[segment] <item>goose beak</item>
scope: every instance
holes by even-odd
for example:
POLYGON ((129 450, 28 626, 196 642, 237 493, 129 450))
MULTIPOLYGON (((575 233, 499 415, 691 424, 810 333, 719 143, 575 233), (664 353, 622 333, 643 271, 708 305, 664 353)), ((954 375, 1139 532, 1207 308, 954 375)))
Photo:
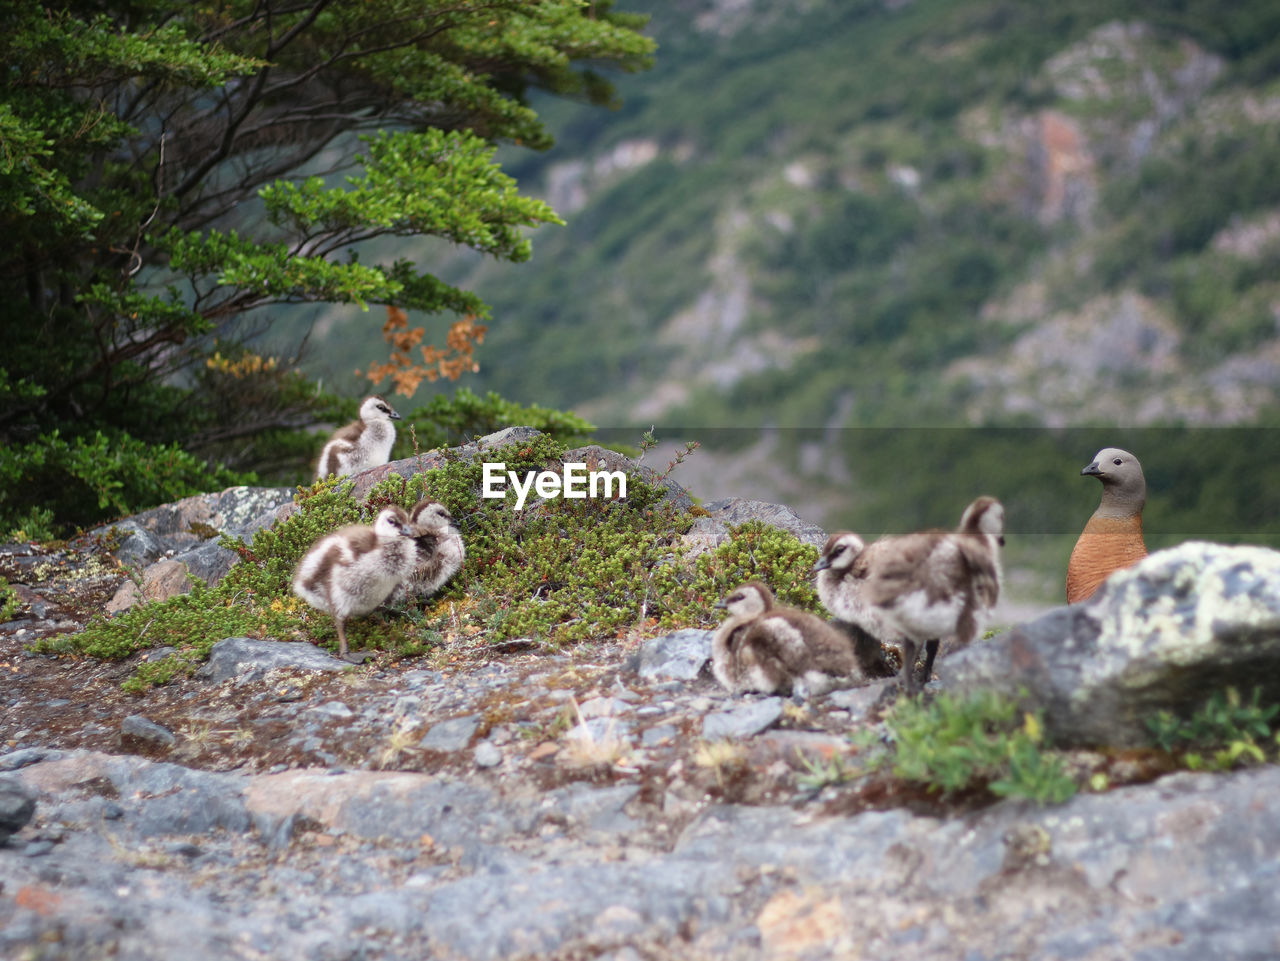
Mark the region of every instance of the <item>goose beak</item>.
POLYGON ((1096 460, 1084 468, 1080 472, 1082 476, 1100 476, 1103 472, 1098 462, 1096 460))

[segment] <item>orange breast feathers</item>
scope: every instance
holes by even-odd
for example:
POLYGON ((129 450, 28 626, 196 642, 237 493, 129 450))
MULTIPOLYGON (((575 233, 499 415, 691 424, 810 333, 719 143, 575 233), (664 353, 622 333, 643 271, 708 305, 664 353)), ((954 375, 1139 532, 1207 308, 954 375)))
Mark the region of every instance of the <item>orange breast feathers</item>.
POLYGON ((1066 578, 1067 603, 1075 603, 1088 599, 1113 572, 1128 567, 1147 556, 1143 535, 1141 514, 1125 518, 1093 516, 1086 525, 1071 553, 1066 578))

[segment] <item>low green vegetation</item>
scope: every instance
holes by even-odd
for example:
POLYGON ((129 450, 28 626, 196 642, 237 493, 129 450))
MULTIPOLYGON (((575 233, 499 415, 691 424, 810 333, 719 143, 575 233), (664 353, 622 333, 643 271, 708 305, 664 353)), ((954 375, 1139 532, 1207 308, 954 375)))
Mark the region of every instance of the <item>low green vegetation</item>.
POLYGON ((289 591, 296 562, 319 537, 347 523, 370 523, 380 508, 393 502, 408 507, 425 495, 441 500, 459 520, 468 551, 465 568, 444 591, 421 607, 352 620, 347 628, 352 645, 410 657, 447 644, 478 645, 525 637, 553 646, 616 638, 635 628, 711 626, 719 620, 712 604, 740 582, 757 577, 770 583, 781 600, 816 610, 818 605, 807 577, 817 552, 785 532, 753 521, 734 529, 723 545, 687 560, 680 539, 695 521, 692 513, 663 500, 664 488, 632 474, 625 500, 554 498, 514 512, 511 500, 481 498, 482 462, 502 461, 514 472, 554 468, 566 444, 544 435, 530 441, 456 460, 408 479, 394 476, 373 489, 362 503, 350 497, 350 482, 326 481, 298 490, 295 513, 272 528, 258 531, 250 542, 225 542, 243 558, 221 582, 163 602, 141 605, 116 618, 96 617, 82 633, 40 643, 39 650, 120 660, 146 648, 175 647, 174 657, 141 666, 129 689, 139 690, 195 668, 219 639, 242 636, 335 643, 332 618, 309 608, 289 591))
POLYGON ((122 434, 110 437, 100 431, 88 436, 66 439, 56 430, 29 443, 13 445, 0 461, 0 534, 6 539, 46 540, 112 516, 119 516, 209 490, 254 482, 255 476, 208 465, 174 444, 156 446, 122 434))
POLYGON ((1277 757, 1280 746, 1280 703, 1262 704, 1262 689, 1255 689, 1246 701, 1234 687, 1214 693, 1203 706, 1187 718, 1179 718, 1164 710, 1147 721, 1155 745, 1174 755, 1180 764, 1192 770, 1226 770, 1253 763, 1264 763, 1277 757))
POLYGON ((6 622, 14 616, 21 606, 21 602, 16 592, 4 578, 0 578, 0 623, 6 622))
MULTIPOLYGON (((408 427, 400 432, 394 457, 403 457, 417 452, 409 449, 428 450, 461 444, 477 436, 483 436, 511 426, 531 427, 567 445, 585 443, 595 428, 591 423, 571 412, 535 405, 521 405, 501 397, 496 391, 488 391, 481 396, 462 386, 451 396, 437 393, 427 404, 419 406, 405 415, 408 427)), ((352 408, 358 406, 359 401, 352 401, 352 408)))
POLYGON ((890 773, 893 777, 944 798, 986 792, 997 797, 1025 798, 1041 804, 1058 804, 1072 797, 1078 788, 1059 755, 1045 741, 1041 712, 1027 709, 1012 700, 990 692, 961 696, 942 692, 932 699, 900 700, 886 720, 889 735, 888 746, 881 746, 867 735, 863 747, 871 752, 867 765, 870 770, 890 773))

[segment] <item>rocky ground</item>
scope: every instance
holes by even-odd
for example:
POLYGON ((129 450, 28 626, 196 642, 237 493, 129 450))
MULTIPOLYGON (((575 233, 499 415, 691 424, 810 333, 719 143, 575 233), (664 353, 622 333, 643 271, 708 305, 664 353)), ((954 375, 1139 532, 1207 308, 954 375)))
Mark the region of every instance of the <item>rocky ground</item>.
MULTIPOLYGON (((0 957, 169 959, 580 958, 1095 958, 1272 958, 1280 955, 1280 769, 1270 766, 1227 774, 1162 774, 1134 752, 1077 750, 1080 770, 1105 774, 1112 789, 1051 807, 976 799, 942 802, 879 777, 859 776, 849 731, 877 724, 889 696, 881 683, 801 704, 777 698, 729 698, 707 675, 708 634, 690 631, 548 652, 529 642, 394 662, 382 655, 354 668, 307 644, 225 639, 201 674, 133 697, 119 688, 137 665, 35 655, 25 646, 45 635, 72 632, 118 595, 126 579, 109 546, 89 539, 51 553, 22 544, 0 547, 0 575, 19 587, 19 616, 0 627, 0 834, 15 832, 0 849, 0 957)), ((1150 708, 1162 658, 1184 673, 1198 656, 1274 672, 1280 636, 1280 565, 1270 553, 1222 555, 1205 549, 1138 576, 1091 608, 1055 614, 943 662, 936 686, 973 686, 987 673, 1006 685, 1012 663, 1051 708, 1047 723, 1078 727, 1082 704, 1053 686, 1067 676, 1104 711, 1137 696, 1150 708), (1193 568, 1218 612, 1187 613, 1187 572, 1193 568), (1182 618, 1177 642, 1134 644, 1182 618), (1063 650, 1085 651, 1094 669, 1084 672, 1063 650)))

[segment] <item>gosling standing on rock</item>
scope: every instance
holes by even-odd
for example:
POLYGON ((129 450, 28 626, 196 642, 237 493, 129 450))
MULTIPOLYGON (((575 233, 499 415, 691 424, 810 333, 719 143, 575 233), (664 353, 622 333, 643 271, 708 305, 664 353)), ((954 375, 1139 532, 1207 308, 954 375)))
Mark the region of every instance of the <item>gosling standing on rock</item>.
POLYGON ((1114 448, 1107 448, 1099 451, 1092 462, 1081 470, 1081 476, 1096 476, 1103 484, 1100 504, 1087 523, 1071 553, 1066 576, 1066 597, 1069 604, 1087 600, 1113 572, 1128 567, 1147 556, 1142 527, 1142 516, 1146 495, 1145 479, 1138 459, 1129 452, 1114 448))
POLYGON ((388 599, 395 588, 411 576, 417 561, 417 550, 408 514, 401 507, 393 505, 382 509, 372 526, 350 525, 324 536, 311 547, 298 564, 292 582, 293 591, 310 605, 333 616, 339 639, 339 657, 349 655, 344 623, 350 618, 368 614, 388 599))
POLYGON ((820 618, 798 610, 775 606, 772 591, 762 582, 754 581, 742 585, 715 606, 729 610, 730 617, 717 630, 712 643, 712 670, 718 681, 731 692, 793 693, 801 697, 819 694, 863 680, 847 636, 820 618))
POLYGON ((446 506, 428 497, 417 503, 410 512, 411 527, 414 533, 416 556, 414 571, 403 586, 405 595, 414 599, 425 599, 433 595, 460 570, 465 559, 465 547, 456 523, 446 506))
POLYGON ((976 635, 979 619, 998 601, 1000 578, 999 548, 1003 543, 1003 507, 996 498, 980 497, 967 507, 956 532, 935 530, 881 538, 866 548, 858 536, 847 532, 832 536, 816 568, 844 572, 838 583, 828 583, 827 592, 842 612, 839 616, 860 617, 889 640, 900 645, 903 651, 902 684, 909 694, 919 690, 920 682, 915 673, 915 658, 922 644, 926 647, 925 682, 930 676, 940 639, 953 636, 957 647, 967 646, 976 635))
POLYGON ((372 394, 362 402, 358 419, 338 429, 322 449, 317 468, 317 478, 322 480, 331 475, 340 477, 350 475, 388 462, 396 434, 392 421, 402 418, 384 399, 372 394))

